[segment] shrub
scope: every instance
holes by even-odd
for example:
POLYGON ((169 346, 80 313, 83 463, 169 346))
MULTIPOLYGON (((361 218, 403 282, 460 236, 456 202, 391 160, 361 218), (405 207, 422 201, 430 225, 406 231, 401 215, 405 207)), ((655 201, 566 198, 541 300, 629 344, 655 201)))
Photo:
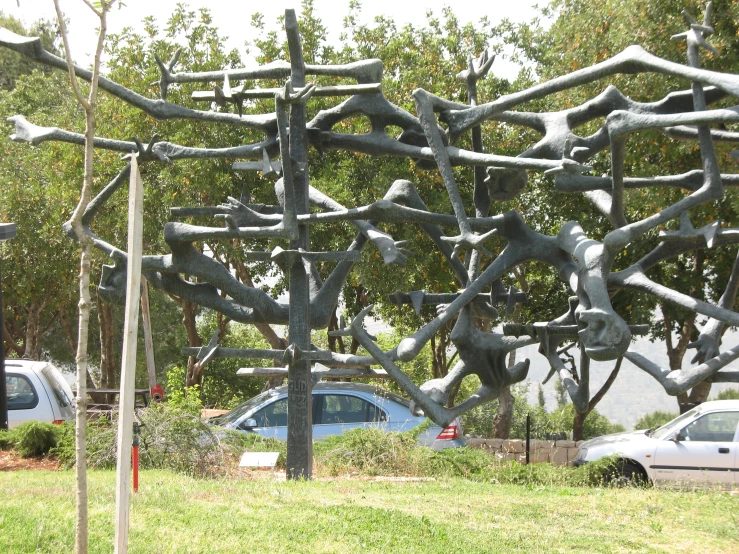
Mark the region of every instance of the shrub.
POLYGON ((330 474, 335 475, 346 471, 363 473, 371 475, 388 474, 403 474, 417 471, 418 464, 413 455, 413 450, 418 447, 416 440, 407 433, 390 433, 374 428, 359 428, 346 431, 343 435, 330 436, 314 445, 314 454, 319 464, 328 470, 330 474))
POLYGON ((58 425, 57 436, 57 444, 49 450, 49 455, 57 458, 57 461, 60 467, 67 468, 73 467, 75 462, 75 423, 68 421, 58 425))
MULTIPOLYGON (((152 468, 165 469, 196 476, 207 476, 226 470, 240 449, 243 451, 243 439, 232 433, 208 426, 200 418, 194 403, 183 398, 181 403, 164 403, 137 410, 136 417, 143 424, 139 436, 139 460, 142 469, 152 468)), ((87 423, 87 463, 90 468, 111 469, 116 466, 117 454, 118 413, 114 410, 110 417, 102 417, 87 423)), ((62 467, 73 467, 75 462, 74 435, 74 426, 64 424, 61 428, 59 444, 52 451, 62 467)))
POLYGON ((57 443, 58 427, 52 424, 38 421, 27 421, 12 430, 13 449, 21 456, 26 457, 42 456, 48 453, 57 443))
POLYGON ((7 430, 0 430, 0 450, 8 450, 12 449, 14 441, 14 436, 12 432, 7 430))
POLYGON ((314 444, 314 453, 316 466, 332 475, 343 473, 374 475, 398 475, 440 478, 459 477, 479 481, 530 486, 559 486, 596 487, 609 486, 618 469, 618 460, 616 456, 603 458, 577 468, 556 466, 546 463, 524 465, 511 461, 503 461, 482 450, 469 447, 433 451, 418 444, 409 433, 389 433, 376 429, 355 429, 314 444))

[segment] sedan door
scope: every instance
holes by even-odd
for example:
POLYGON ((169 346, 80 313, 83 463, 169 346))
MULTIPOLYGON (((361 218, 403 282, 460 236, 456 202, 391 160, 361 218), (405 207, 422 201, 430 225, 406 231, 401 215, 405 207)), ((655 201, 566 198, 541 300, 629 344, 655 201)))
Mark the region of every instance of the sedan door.
POLYGON ((265 405, 252 414, 244 418, 240 425, 241 428, 254 432, 266 438, 276 438, 283 441, 287 439, 287 425, 288 403, 287 395, 283 397, 274 400, 265 405), (256 423, 256 427, 245 427, 246 423, 249 419, 253 419, 256 423))
POLYGON ((353 395, 338 393, 326 393, 322 394, 314 394, 314 399, 318 404, 316 421, 313 427, 313 438, 318 440, 327 436, 341 434, 346 430, 355 428, 376 426, 382 422, 386 421, 386 414, 381 408, 366 399, 353 395))
POLYGON ((660 485, 668 483, 691 486, 731 488, 736 481, 737 469, 737 448, 739 444, 735 440, 739 423, 739 411, 732 412, 713 412, 700 416, 680 430, 673 440, 667 438, 659 442, 654 458, 655 482, 660 485))

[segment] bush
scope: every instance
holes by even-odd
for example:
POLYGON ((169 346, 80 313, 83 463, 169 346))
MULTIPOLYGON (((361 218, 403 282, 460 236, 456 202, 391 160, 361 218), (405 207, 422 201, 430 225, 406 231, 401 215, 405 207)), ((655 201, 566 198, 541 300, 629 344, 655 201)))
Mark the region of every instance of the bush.
POLYGON ((330 436, 314 445, 314 453, 317 462, 333 475, 343 472, 358 472, 371 475, 390 474, 404 474, 410 471, 417 472, 418 463, 414 458, 414 453, 417 443, 413 437, 405 433, 390 433, 374 428, 360 428, 347 431, 341 435, 330 436))
POLYGON ((57 461, 60 467, 67 468, 73 467, 75 463, 75 422, 71 421, 67 421, 58 426, 57 435, 57 444, 49 450, 49 455, 57 458, 57 461))
POLYGON ((13 445, 14 439, 12 432, 5 430, 0 430, 0 450, 8 450, 12 449, 13 445))
MULTIPOLYGON (((165 469, 196 476, 209 476, 229 468, 239 450, 243 451, 243 438, 232 433, 210 427, 200 419, 196 402, 184 400, 180 403, 164 403, 137 410, 136 417, 142 425, 139 436, 139 459, 141 469, 165 469)), ((118 413, 114 410, 110 417, 103 417, 87 423, 87 463, 90 468, 111 469, 116 466, 117 454, 118 413)), ((74 435, 74 425, 61 425, 58 445, 52 451, 62 467, 73 467, 75 462, 74 435)))
POLYGON ((522 465, 512 461, 502 461, 484 450, 468 447, 433 451, 418 444, 410 433, 389 433, 376 429, 355 429, 314 444, 314 451, 316 466, 332 475, 343 473, 377 475, 399 475, 419 477, 447 478, 458 477, 479 481, 530 486, 606 486, 611 482, 618 465, 618 460, 615 456, 600 459, 577 468, 556 466, 546 463, 522 465))
POLYGON ((633 430, 638 430, 655 429, 676 418, 678 414, 662 411, 657 411, 643 415, 635 424, 633 430))
POLYGON ((730 388, 720 392, 716 397, 716 400, 739 400, 739 389, 734 388, 730 388))
POLYGON ((13 448, 21 457, 31 457, 42 456, 48 453, 51 449, 57 445, 58 430, 58 426, 48 423, 37 421, 27 421, 10 431, 13 448))

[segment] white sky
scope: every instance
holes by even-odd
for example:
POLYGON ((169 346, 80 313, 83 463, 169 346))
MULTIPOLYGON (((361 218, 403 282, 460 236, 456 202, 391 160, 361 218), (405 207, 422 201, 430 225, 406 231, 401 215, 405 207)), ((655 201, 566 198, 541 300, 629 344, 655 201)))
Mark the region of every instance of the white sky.
MULTIPOLYGON (((364 0, 362 4, 360 23, 371 23, 375 15, 386 14, 392 16, 399 27, 414 21, 425 23, 427 10, 432 10, 435 16, 442 17, 442 8, 454 4, 454 11, 461 23, 476 22, 485 15, 492 24, 506 18, 521 22, 530 20, 537 15, 533 7, 537 0, 520 0, 516 2, 502 2, 498 1, 482 2, 470 1, 453 3, 448 0, 428 0, 419 3, 388 0, 364 0)), ((191 0, 186 2, 192 10, 205 6, 210 9, 215 26, 229 39, 227 45, 231 48, 237 48, 243 53, 244 41, 252 38, 251 15, 256 12, 264 13, 267 29, 273 28, 277 17, 288 7, 300 12, 300 0, 274 0, 267 2, 236 2, 232 0, 191 0)), ((95 46, 97 19, 81 0, 61 0, 62 9, 70 21, 69 29, 72 54, 76 61, 86 64, 95 46)), ((127 26, 141 28, 140 22, 145 16, 153 15, 162 27, 176 5, 175 1, 123 0, 125 6, 120 9, 114 8, 108 18, 109 33, 115 33, 127 26)), ((52 0, 0 0, 0 10, 21 19, 27 25, 40 18, 56 19, 52 0)), ((314 5, 317 14, 329 31, 329 40, 337 41, 343 27, 343 18, 348 12, 349 0, 315 0, 314 5)), ((492 68, 496 75, 511 78, 516 77, 517 67, 498 58, 492 68)))

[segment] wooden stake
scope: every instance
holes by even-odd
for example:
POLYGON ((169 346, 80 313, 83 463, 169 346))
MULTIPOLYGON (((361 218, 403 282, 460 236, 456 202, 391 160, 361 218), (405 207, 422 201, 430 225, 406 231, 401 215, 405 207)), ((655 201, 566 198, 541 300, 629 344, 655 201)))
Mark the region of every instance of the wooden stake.
POLYGON ((145 277, 141 275, 141 307, 142 321, 144 334, 146 358, 148 377, 149 390, 152 391, 157 384, 153 342, 151 327, 150 309, 148 291, 148 283, 145 277))
POLYGON ((143 222, 143 188, 135 152, 131 157, 131 166, 129 190, 129 204, 127 284, 123 344, 117 452, 115 554, 127 554, 128 547, 132 441, 135 399, 135 381, 138 326, 138 313, 140 293, 143 222))

